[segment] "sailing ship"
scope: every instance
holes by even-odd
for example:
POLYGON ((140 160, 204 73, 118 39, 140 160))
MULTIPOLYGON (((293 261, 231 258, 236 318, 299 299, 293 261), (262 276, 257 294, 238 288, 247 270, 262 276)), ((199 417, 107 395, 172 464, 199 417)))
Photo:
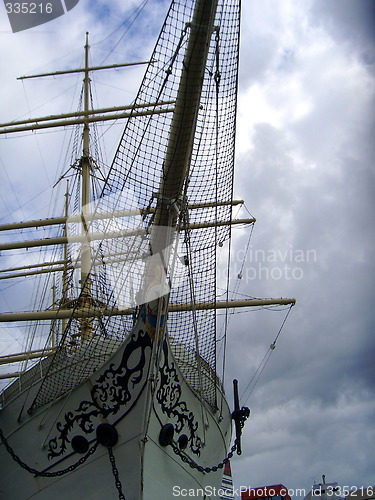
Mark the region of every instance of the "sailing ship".
POLYGON ((54 231, 50 237, 1 244, 2 253, 19 248, 59 248, 60 258, 11 269, 5 279, 38 276, 53 279, 53 298, 45 293, 46 304, 37 310, 1 313, 1 322, 34 322, 46 345, 1 358, 2 364, 24 361, 27 368, 12 374, 13 382, 0 393, 0 462, 2 466, 0 497, 8 500, 93 499, 142 500, 172 498, 177 491, 202 491, 205 499, 217 499, 225 465, 235 452, 241 453, 240 433, 250 410, 239 405, 237 383, 233 411, 229 408, 217 367, 216 313, 220 309, 277 304, 293 304, 295 299, 241 300, 217 300, 217 251, 230 237, 232 224, 254 224, 254 219, 233 219, 233 182, 240 15, 240 0, 172 0, 135 101, 130 106, 94 111, 90 106, 90 71, 87 39, 85 50, 84 76, 83 110, 75 115, 52 116, 2 125, 1 133, 7 134, 53 126, 82 125, 82 153, 70 170, 77 173, 78 198, 66 194, 66 205, 62 216, 3 225, 0 230, 8 231, 42 227, 54 231), (91 145, 91 125, 98 120, 125 118, 124 131, 112 163, 101 177, 95 196, 89 193, 98 173, 91 145), (236 433, 232 440, 233 421, 236 433))

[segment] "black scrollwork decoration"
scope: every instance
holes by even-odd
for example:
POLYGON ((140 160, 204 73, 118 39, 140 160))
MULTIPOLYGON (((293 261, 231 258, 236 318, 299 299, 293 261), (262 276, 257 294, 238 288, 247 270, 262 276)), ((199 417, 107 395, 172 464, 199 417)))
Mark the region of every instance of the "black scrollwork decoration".
POLYGON ((182 392, 177 369, 170 353, 167 341, 163 342, 163 361, 160 365, 159 372, 160 377, 159 386, 156 394, 156 398, 162 410, 174 423, 174 428, 177 434, 184 430, 188 435, 188 439, 190 450, 199 457, 202 444, 202 439, 197 435, 198 427, 198 423, 193 412, 189 410, 186 402, 181 400, 182 392))
POLYGON ((133 333, 124 347, 123 355, 118 366, 113 363, 98 377, 91 391, 91 400, 85 400, 81 402, 76 410, 65 413, 64 420, 57 423, 56 428, 59 434, 48 442, 48 458, 52 459, 63 455, 67 448, 67 444, 71 441, 72 431, 77 431, 79 427, 86 435, 93 433, 99 422, 99 418, 118 415, 121 419, 130 411, 146 383, 152 344, 150 337, 144 330, 140 329, 133 333))

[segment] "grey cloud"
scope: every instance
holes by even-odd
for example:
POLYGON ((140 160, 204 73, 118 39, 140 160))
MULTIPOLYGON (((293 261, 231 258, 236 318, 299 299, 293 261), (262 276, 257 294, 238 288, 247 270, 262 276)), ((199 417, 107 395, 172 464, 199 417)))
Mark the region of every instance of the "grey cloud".
POLYGON ((311 20, 316 24, 320 24, 334 36, 338 42, 346 44, 352 48, 354 46, 362 62, 366 65, 373 66, 375 62, 375 34, 374 30, 375 20, 375 3, 371 0, 332 0, 328 2, 321 0, 314 0, 311 10, 311 20))

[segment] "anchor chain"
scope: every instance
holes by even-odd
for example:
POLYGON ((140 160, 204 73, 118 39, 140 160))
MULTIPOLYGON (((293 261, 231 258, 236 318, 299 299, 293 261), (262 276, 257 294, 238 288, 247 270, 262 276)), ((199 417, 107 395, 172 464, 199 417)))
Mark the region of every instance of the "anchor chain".
POLYGON ((108 451, 110 460, 112 466, 112 470, 115 480, 115 484, 118 491, 119 496, 119 500, 126 500, 125 496, 122 490, 122 486, 121 482, 119 478, 119 473, 116 465, 115 458, 113 452, 112 447, 108 447, 108 451))
POLYGON ((236 451, 237 445, 237 440, 235 440, 233 445, 231 449, 225 458, 218 465, 210 467, 204 467, 195 463, 195 462, 186 455, 182 453, 180 449, 172 442, 171 445, 176 455, 177 455, 181 458, 182 462, 187 463, 190 467, 199 471, 208 473, 211 472, 216 472, 218 469, 222 469, 229 461, 233 456, 234 452, 236 451))
MULTIPOLYGON (((62 470, 52 472, 40 471, 29 466, 16 454, 0 428, 0 439, 11 456, 20 466, 22 468, 35 476, 44 477, 59 477, 73 471, 85 462, 96 450, 99 444, 97 440, 84 456, 80 458, 77 462, 62 470)), ((126 500, 125 495, 123 494, 121 482, 119 478, 119 473, 116 464, 113 452, 112 447, 108 446, 108 451, 113 473, 115 480, 115 484, 119 494, 119 500, 126 500)))
POLYGON ((97 448, 99 443, 95 442, 93 446, 88 450, 88 452, 75 463, 60 471, 52 472, 39 471, 29 466, 16 454, 11 446, 10 446, 1 429, 0 430, 0 438, 9 453, 16 462, 24 469, 35 476, 50 477, 56 477, 61 476, 73 471, 81 465, 95 452, 97 448))
POLYGON ((188 464, 192 468, 202 472, 215 472, 219 469, 223 468, 233 456, 234 453, 237 449, 237 454, 241 455, 242 452, 241 447, 241 436, 245 421, 250 417, 250 409, 246 407, 239 408, 238 388, 238 384, 237 380, 234 380, 234 410, 231 416, 235 423, 236 435, 233 446, 225 458, 216 466, 208 467, 204 467, 195 463, 191 458, 181 452, 180 448, 173 443, 171 435, 170 438, 165 444, 171 444, 175 454, 179 456, 183 462, 188 464))

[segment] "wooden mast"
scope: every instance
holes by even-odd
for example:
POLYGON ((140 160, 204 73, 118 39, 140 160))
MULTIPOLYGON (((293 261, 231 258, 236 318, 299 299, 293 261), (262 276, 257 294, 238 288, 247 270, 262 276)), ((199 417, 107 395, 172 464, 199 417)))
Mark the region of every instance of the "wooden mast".
POLYGON ((210 41, 214 26, 214 22, 217 5, 217 0, 197 0, 192 21, 188 26, 190 33, 183 64, 181 77, 172 120, 168 144, 163 170, 163 176, 159 190, 157 207, 154 222, 156 229, 154 236, 151 240, 152 249, 154 253, 163 250, 169 245, 170 241, 163 241, 163 233, 157 230, 157 226, 176 226, 177 214, 173 205, 179 200, 190 164, 200 102, 205 68, 209 49, 210 41))
MULTIPOLYGON (((278 298, 276 299, 253 299, 239 300, 221 301, 213 303, 209 302, 203 303, 169 304, 169 313, 178 313, 184 311, 221 309, 249 307, 276 306, 275 305, 293 306, 296 302, 295 299, 278 298)), ((81 318, 85 315, 93 317, 97 315, 98 311, 93 310, 89 310, 55 309, 57 310, 38 311, 27 313, 7 313, 0 315, 0 322, 25 321, 35 320, 42 321, 54 320, 58 319, 81 318)), ((45 357, 53 353, 54 349, 46 349, 42 350, 0 356, 0 364, 8 364, 25 360, 45 357)), ((100 310, 100 314, 105 317, 106 316, 132 315, 134 312, 133 308, 125 308, 123 309, 114 309, 100 310)), ((18 376, 18 373, 5 374, 3 378, 10 378, 18 376)))
MULTIPOLYGON (((42 311, 21 312, 11 313, 2 313, 0 316, 0 323, 3 322, 29 321, 34 320, 45 321, 54 319, 71 318, 96 317, 99 313, 103 316, 124 316, 134 314, 134 309, 130 307, 121 309, 115 308, 109 308, 97 307, 96 309, 92 308, 88 309, 50 309, 42 311)), ((189 303, 183 304, 174 303, 169 305, 169 312, 177 312, 193 310, 193 309, 200 310, 223 309, 242 307, 256 307, 278 305, 295 305, 295 299, 283 298, 278 298, 274 299, 256 299, 234 300, 214 302, 189 303)))
MULTIPOLYGON (((17 229, 22 229, 36 227, 43 227, 51 225, 55 225, 66 224, 66 222, 76 223, 81 221, 81 215, 69 215, 69 221, 67 216, 57 217, 53 217, 45 219, 40 219, 13 223, 9 223, 0 225, 0 231, 7 231, 17 229)), ((146 209, 121 210, 110 212, 102 212, 86 216, 88 221, 130 216, 154 214, 155 209, 151 207, 146 209)), ((211 208, 225 206, 235 206, 244 204, 244 200, 232 200, 228 201, 221 201, 209 203, 190 204, 186 207, 190 210, 204 208, 211 208)))
MULTIPOLYGON (((90 130, 88 120, 87 122, 89 107, 89 88, 90 84, 89 73, 89 54, 88 33, 86 33, 85 57, 84 98, 84 113, 83 142, 83 148, 81 160, 81 178, 82 182, 81 189, 81 215, 82 219, 81 232, 83 239, 81 247, 81 275, 80 282, 81 286, 80 305, 83 308, 88 308, 92 305, 91 268, 91 249, 88 236, 89 230, 89 224, 87 220, 90 215, 90 190, 91 170, 90 147, 90 130)), ((81 341, 89 340, 92 336, 92 319, 82 319, 80 325, 81 341)))
MULTIPOLYGON (((68 294, 68 246, 66 242, 64 245, 64 254, 62 274, 62 291, 61 302, 60 300, 62 306, 66 306, 68 294)), ((69 194, 68 190, 69 184, 67 180, 67 183, 65 197, 65 216, 68 217, 69 205, 69 194)), ((65 338, 65 330, 67 326, 67 319, 63 318, 61 322, 61 335, 64 340, 65 338)), ((68 226, 67 221, 64 225, 64 235, 67 239, 68 235, 68 226)))

